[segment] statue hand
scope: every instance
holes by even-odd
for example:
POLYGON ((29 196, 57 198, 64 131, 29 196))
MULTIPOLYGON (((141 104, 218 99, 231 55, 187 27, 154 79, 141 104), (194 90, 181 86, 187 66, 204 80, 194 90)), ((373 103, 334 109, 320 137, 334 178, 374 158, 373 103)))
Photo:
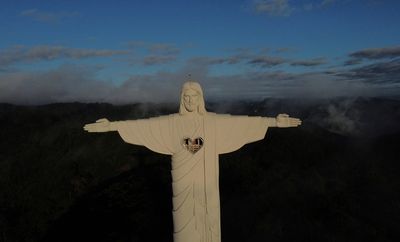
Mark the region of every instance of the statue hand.
POLYGON ((104 118, 96 121, 96 123, 87 124, 84 126, 84 130, 90 132, 106 132, 111 131, 110 126, 111 126, 110 123, 111 123, 108 119, 104 118))
POLYGON ((301 120, 296 118, 290 118, 288 114, 279 114, 276 119, 277 127, 283 128, 286 127, 296 127, 300 125, 301 125, 301 120))

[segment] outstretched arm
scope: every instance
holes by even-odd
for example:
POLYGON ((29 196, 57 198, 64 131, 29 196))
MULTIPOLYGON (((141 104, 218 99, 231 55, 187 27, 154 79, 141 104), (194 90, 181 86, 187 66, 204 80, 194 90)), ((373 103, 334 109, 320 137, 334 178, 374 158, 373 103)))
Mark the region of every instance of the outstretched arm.
POLYGON ((84 130, 88 132, 102 132, 117 131, 117 126, 116 128, 115 122, 111 122, 107 119, 105 118, 97 120, 95 123, 86 124, 84 127, 84 130))
POLYGON ((280 128, 295 127, 300 126, 302 122, 300 119, 296 118, 292 118, 287 114, 280 114, 275 118, 270 118, 268 117, 266 118, 268 122, 268 127, 276 127, 280 128))
POLYGON ((137 145, 142 145, 157 153, 172 155, 175 149, 172 140, 170 131, 171 129, 169 116, 160 116, 162 117, 157 117, 146 119, 119 121, 111 122, 105 118, 97 120, 95 123, 86 124, 83 129, 88 132, 101 132, 118 131, 119 134, 126 143, 137 145))

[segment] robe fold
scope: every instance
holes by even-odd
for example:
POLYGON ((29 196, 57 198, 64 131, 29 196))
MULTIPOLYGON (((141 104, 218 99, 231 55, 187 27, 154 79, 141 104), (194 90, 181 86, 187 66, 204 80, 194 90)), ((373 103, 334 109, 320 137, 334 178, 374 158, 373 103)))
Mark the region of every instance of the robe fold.
POLYGON ((238 149, 244 145, 264 138, 268 127, 268 119, 261 117, 235 116, 224 114, 208 113, 195 118, 188 117, 184 115, 174 114, 146 119, 115 122, 118 132, 125 142, 132 144, 145 146, 155 152, 172 156, 171 170, 173 195, 173 206, 174 242, 221 242, 220 223, 219 174, 219 165, 218 158, 219 154, 229 153, 238 149), (183 142, 188 137, 190 140, 203 139, 203 145, 195 154, 186 148, 183 142))

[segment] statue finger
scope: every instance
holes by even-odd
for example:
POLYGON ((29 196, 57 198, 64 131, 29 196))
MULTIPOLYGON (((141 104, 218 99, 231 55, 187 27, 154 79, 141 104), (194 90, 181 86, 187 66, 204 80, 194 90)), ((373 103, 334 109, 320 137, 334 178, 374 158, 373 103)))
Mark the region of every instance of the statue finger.
POLYGON ((301 124, 301 121, 298 119, 293 119, 292 118, 291 123, 293 126, 297 126, 301 124))
POLYGON ((301 124, 301 120, 297 118, 293 118, 293 121, 296 122, 300 122, 301 124))
POLYGON ((92 131, 96 129, 96 124, 87 124, 86 126, 85 124, 85 128, 84 126, 85 130, 86 130, 90 132, 94 132, 92 131))
POLYGON ((301 120, 297 119, 293 122, 299 125, 301 124, 301 120))

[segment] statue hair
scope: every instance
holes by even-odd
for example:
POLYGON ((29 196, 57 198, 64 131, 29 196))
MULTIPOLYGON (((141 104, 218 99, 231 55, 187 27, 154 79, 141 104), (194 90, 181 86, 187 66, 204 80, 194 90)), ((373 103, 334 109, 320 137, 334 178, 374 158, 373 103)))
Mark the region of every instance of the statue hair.
POLYGON ((180 115, 184 115, 190 112, 185 108, 184 101, 184 94, 186 90, 193 90, 197 92, 199 96, 200 99, 199 100, 198 110, 197 110, 200 115, 204 115, 207 112, 205 108, 205 103, 202 89, 199 83, 197 82, 192 81, 188 81, 184 83, 181 90, 181 96, 179 112, 180 115))

